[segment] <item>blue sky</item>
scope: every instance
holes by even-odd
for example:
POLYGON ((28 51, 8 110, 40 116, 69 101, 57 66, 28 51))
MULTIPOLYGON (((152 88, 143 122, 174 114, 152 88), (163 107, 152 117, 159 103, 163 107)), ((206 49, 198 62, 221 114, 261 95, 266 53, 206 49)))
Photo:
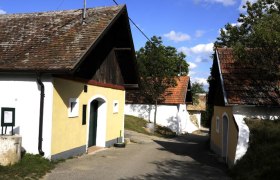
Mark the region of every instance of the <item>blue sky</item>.
MULTIPOLYGON (((187 55, 186 60, 190 65, 190 74, 192 82, 196 81, 202 83, 207 87, 206 79, 208 78, 212 61, 211 56, 213 47, 213 43, 219 35, 219 29, 223 28, 226 23, 235 23, 241 12, 243 12, 241 7, 245 0, 115 0, 120 4, 126 4, 130 18, 143 30, 148 37, 155 35, 163 37, 163 44, 167 46, 172 46, 183 52, 187 55)), ((21 13, 49 11, 83 8, 83 0, 0 0, 0 14, 21 13)), ((131 24, 135 49, 137 50, 145 45, 146 40, 144 36, 131 24)), ((87 0, 87 7, 93 7, 114 5, 113 0, 87 0)))

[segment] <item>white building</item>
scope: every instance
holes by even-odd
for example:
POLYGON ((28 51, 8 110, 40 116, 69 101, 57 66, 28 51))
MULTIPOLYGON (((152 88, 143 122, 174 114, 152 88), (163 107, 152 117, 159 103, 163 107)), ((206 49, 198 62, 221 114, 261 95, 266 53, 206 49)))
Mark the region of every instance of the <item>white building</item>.
MULTIPOLYGON (((165 126, 169 128, 175 132, 179 134, 184 133, 191 133, 199 128, 191 121, 189 114, 187 110, 187 106, 192 103, 192 97, 190 89, 190 78, 187 76, 179 76, 181 77, 176 77, 177 85, 176 87, 172 87, 167 89, 164 94, 164 100, 158 104, 157 109, 156 122, 158 125, 165 126)), ((153 122, 154 118, 155 105, 147 103, 142 99, 144 98, 139 98, 139 90, 129 90, 126 95, 126 99, 125 114, 127 115, 131 115, 142 118, 150 122, 153 122)))
POLYGON ((206 110, 206 93, 198 93, 196 94, 197 98, 197 102, 194 102, 193 105, 189 105, 187 106, 187 110, 190 115, 191 120, 200 130, 201 126, 201 120, 202 112, 205 112, 206 110))

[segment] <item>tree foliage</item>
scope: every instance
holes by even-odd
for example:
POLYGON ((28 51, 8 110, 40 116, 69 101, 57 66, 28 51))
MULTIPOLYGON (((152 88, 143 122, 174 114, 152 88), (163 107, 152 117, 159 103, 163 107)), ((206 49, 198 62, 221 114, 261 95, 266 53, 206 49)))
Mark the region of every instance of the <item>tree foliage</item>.
POLYGON ((182 74, 188 74, 188 65, 184 59, 185 55, 182 53, 178 53, 174 47, 167 46, 163 46, 161 37, 152 36, 151 41, 146 41, 145 47, 142 48, 136 53, 137 57, 137 61, 139 69, 139 73, 141 78, 141 88, 145 97, 146 101, 153 103, 156 101, 161 101, 165 97, 162 97, 163 92, 169 87, 175 86, 176 82, 174 78, 180 73, 180 66, 182 74))
MULTIPOLYGON (((147 41, 144 47, 141 48, 136 54, 140 77, 141 94, 147 102, 157 105, 160 101, 164 100, 163 94, 168 87, 172 87, 176 86, 176 81, 174 78, 180 73, 187 76, 188 70, 188 65, 185 60, 184 60, 186 56, 182 53, 178 53, 174 47, 168 46, 164 46, 161 37, 152 36, 151 41, 147 41)), ((156 111, 155 113, 155 119, 156 117, 156 111)))
POLYGON ((203 87, 203 84, 198 82, 194 82, 193 84, 192 82, 191 90, 194 104, 198 104, 199 103, 198 98, 199 98, 198 93, 206 93, 206 92, 203 87))
POLYGON ((254 3, 247 2, 244 7, 246 10, 246 14, 240 14, 237 25, 226 24, 224 29, 222 29, 220 35, 215 43, 215 47, 229 47, 233 48, 235 57, 239 61, 252 65, 260 71, 260 73, 264 73, 271 77, 276 77, 279 75, 280 39, 280 0, 259 0, 254 3))
POLYGON ((192 94, 197 93, 205 93, 205 91, 203 87, 203 84, 198 82, 194 82, 193 84, 192 82, 192 91, 191 89, 192 93, 192 94))

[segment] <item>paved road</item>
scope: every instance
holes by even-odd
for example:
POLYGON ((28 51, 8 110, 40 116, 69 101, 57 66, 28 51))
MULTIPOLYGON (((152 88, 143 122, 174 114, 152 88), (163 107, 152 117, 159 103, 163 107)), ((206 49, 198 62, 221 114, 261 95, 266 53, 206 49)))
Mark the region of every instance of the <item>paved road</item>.
MULTIPOLYGON (((148 179, 152 180, 165 179, 169 180, 190 179, 229 179, 225 173, 226 169, 225 165, 217 161, 216 156, 207 150, 207 136, 190 135, 183 137, 179 137, 175 139, 163 139, 159 138, 143 137, 141 142, 128 144, 126 148, 112 148, 90 155, 85 155, 78 158, 70 159, 65 162, 60 164, 50 173, 45 176, 44 179, 57 180, 61 180, 65 179, 69 180, 74 179, 87 180, 110 180, 119 179, 123 180, 138 179, 148 179)), ((132 140, 134 136, 130 134, 132 140)))

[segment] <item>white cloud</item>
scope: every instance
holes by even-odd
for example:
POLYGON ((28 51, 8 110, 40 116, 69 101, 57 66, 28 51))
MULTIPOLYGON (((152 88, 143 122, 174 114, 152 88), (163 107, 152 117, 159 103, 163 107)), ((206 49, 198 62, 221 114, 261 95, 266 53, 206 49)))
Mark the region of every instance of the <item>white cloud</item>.
POLYGON ((195 3, 202 3, 200 2, 207 3, 220 3, 224 5, 225 6, 230 6, 235 4, 236 2, 236 0, 194 0, 195 3))
POLYGON ((248 1, 252 3, 254 3, 258 0, 241 0, 241 3, 239 7, 239 11, 242 12, 246 11, 247 10, 243 8, 244 4, 245 6, 247 1, 248 1))
POLYGON ((202 62, 202 58, 203 57, 199 56, 197 58, 196 56, 195 62, 198 63, 202 62))
MULTIPOLYGON (((210 60, 207 59, 208 57, 197 56, 195 59, 195 62, 198 63, 204 62, 208 62, 210 60)), ((210 55, 209 54, 209 56, 210 56, 210 55)))
POLYGON ((195 37, 198 38, 204 35, 205 31, 201 30, 197 30, 195 33, 195 37))
POLYGON ((178 52, 182 52, 186 55, 188 55, 189 51, 189 48, 183 46, 183 47, 178 48, 178 52))
POLYGON ((0 10, 0 14, 6 14, 6 11, 5 11, 1 9, 0 10))
POLYGON ((192 62, 188 62, 190 70, 191 69, 193 69, 197 67, 197 64, 196 64, 192 62))
POLYGON ((188 76, 191 76, 197 74, 195 71, 190 70, 188 74, 188 76))
POLYGON ((180 32, 176 32, 172 30, 173 31, 168 32, 170 33, 164 34, 164 38, 165 36, 166 38, 175 42, 178 42, 190 40, 192 38, 187 34, 185 34, 180 32))
POLYGON ((209 62, 210 57, 213 53, 213 49, 214 45, 213 43, 210 43, 206 44, 199 44, 195 46, 188 48, 190 47, 182 47, 178 48, 178 52, 182 52, 187 55, 187 59, 188 57, 192 57, 192 58, 195 63, 208 62, 209 62))
POLYGON ((207 44, 199 44, 195 46, 190 48, 189 51, 192 53, 196 54, 207 53, 211 53, 213 52, 213 48, 214 44, 213 43, 209 43, 207 44))
POLYGON ((239 27, 243 24, 240 22, 236 22, 238 23, 231 23, 232 26, 236 26, 239 27))
POLYGON ((208 71, 210 67, 211 59, 212 61, 211 56, 213 53, 213 48, 214 44, 212 43, 207 43, 203 44, 198 44, 192 47, 182 47, 178 48, 178 51, 181 52, 185 53, 187 55, 187 59, 191 59, 188 62, 190 66, 189 67, 189 76, 191 76, 191 81, 201 83, 206 91, 208 90, 208 84, 207 79, 209 75, 208 71), (200 64, 200 63, 204 63, 205 64, 200 64))
MULTIPOLYGON (((235 26, 239 27, 243 24, 240 22, 236 22, 238 23, 232 23, 230 24, 234 27, 235 26)), ((227 33, 227 30, 224 28, 220 29, 219 28, 218 34, 220 35, 221 34, 221 30, 222 30, 226 31, 224 32, 227 33)))
POLYGON ((206 78, 202 78, 196 77, 190 80, 194 81, 192 82, 197 82, 204 85, 204 86, 208 86, 208 83, 206 78))
POLYGON ((236 2, 236 0, 206 0, 207 2, 216 3, 221 3, 225 6, 227 6, 234 5, 236 2))

